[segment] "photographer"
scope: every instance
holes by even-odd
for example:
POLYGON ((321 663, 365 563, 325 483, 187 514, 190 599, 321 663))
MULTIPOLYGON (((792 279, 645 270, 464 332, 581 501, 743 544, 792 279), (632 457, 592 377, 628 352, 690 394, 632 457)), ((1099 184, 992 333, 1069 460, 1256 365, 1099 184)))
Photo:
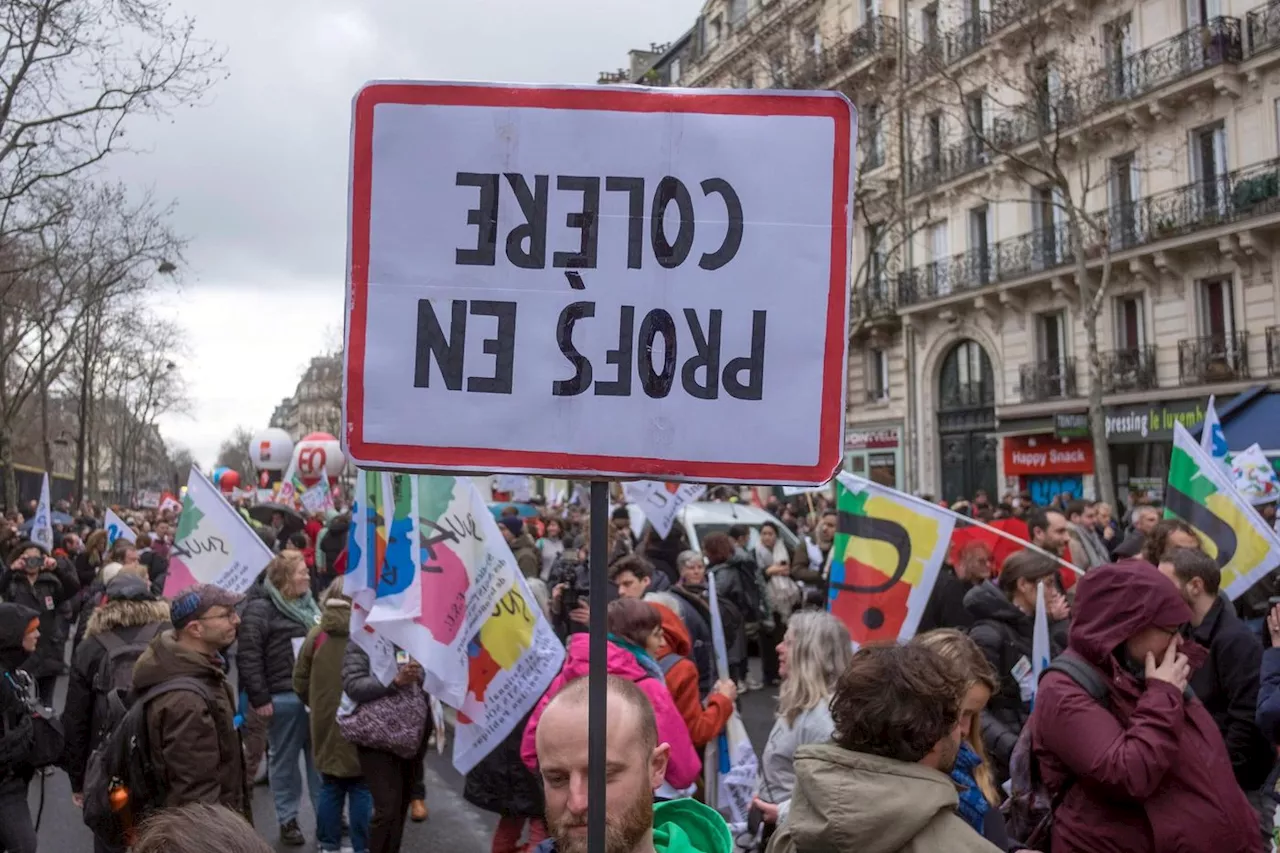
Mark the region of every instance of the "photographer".
POLYGON ((42 548, 34 542, 23 541, 12 551, 8 568, 0 569, 0 599, 29 608, 39 614, 40 641, 35 651, 23 667, 36 681, 41 702, 46 705, 52 705, 57 677, 61 669, 66 633, 60 630, 59 611, 79 592, 79 583, 69 562, 48 557, 42 548))
POLYGON ((548 581, 551 591, 551 611, 553 627, 562 639, 572 634, 588 631, 590 613, 588 603, 590 588, 590 577, 588 563, 589 545, 585 542, 576 548, 569 547, 557 558, 550 571, 548 581))

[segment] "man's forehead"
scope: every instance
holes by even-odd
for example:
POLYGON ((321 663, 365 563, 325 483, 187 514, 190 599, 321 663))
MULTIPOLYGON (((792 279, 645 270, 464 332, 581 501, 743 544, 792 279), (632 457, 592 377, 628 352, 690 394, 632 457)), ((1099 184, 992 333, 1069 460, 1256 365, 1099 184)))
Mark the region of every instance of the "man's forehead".
MULTIPOLYGON (((536 736, 540 763, 549 763, 543 756, 544 751, 556 761, 570 759, 579 753, 586 756, 589 738, 588 702, 583 701, 550 702, 539 722, 536 736)), ((624 758, 634 751, 633 747, 643 742, 637 730, 637 711, 626 703, 612 697, 608 705, 607 754, 612 759, 624 758)))

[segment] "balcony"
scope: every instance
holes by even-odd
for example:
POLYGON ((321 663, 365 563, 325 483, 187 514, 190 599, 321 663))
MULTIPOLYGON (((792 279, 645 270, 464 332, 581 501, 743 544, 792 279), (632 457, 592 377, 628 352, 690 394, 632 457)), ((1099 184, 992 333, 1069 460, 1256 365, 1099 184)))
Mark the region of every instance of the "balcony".
POLYGON ((1271 2, 1247 12, 1245 25, 1249 57, 1280 45, 1280 0, 1271 0, 1271 2))
POLYGON ((1158 387, 1156 370, 1157 348, 1154 344, 1100 353, 1101 369, 1101 382, 1105 393, 1109 394, 1135 391, 1152 390, 1158 387))
POLYGON ((1020 366, 1020 393, 1023 401, 1028 403, 1075 397, 1077 393, 1075 364, 1074 359, 1063 358, 1043 360, 1020 366))
POLYGON ((836 45, 837 62, 842 69, 850 68, 875 55, 895 53, 900 33, 896 18, 879 15, 872 17, 836 45))
POLYGON ((1271 326, 1266 329, 1267 374, 1272 377, 1280 376, 1280 326, 1271 326))
POLYGON ((1248 379, 1249 375, 1247 354, 1248 332, 1235 332, 1180 340, 1178 346, 1180 384, 1208 384, 1248 379))
POLYGON ((897 296, 889 274, 881 272, 871 274, 867 281, 854 292, 851 308, 851 318, 854 323, 864 325, 897 324, 897 296))

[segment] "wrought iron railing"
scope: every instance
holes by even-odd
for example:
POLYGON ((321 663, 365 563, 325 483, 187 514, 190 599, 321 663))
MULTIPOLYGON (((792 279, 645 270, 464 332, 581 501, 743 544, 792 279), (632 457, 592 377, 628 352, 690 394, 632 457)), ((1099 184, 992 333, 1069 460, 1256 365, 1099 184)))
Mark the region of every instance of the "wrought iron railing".
POLYGON ((945 34, 943 39, 946 61, 949 65, 956 63, 978 51, 985 44, 990 31, 988 13, 979 12, 945 34))
POLYGON ((1235 333, 1203 336, 1179 341, 1178 348, 1180 382, 1184 384, 1193 383, 1205 384, 1249 378, 1248 359, 1248 332, 1235 333))
POLYGON ((1114 393, 1130 391, 1151 390, 1157 387, 1156 365, 1157 361, 1157 347, 1153 344, 1100 353, 1101 381, 1104 393, 1114 393))
POLYGON ((828 79, 838 70, 834 52, 826 49, 820 49, 816 51, 806 51, 802 59, 793 66, 786 75, 787 88, 804 89, 818 89, 823 88, 828 79))
POLYGON ((1074 397, 1077 393, 1075 363, 1074 359, 1062 358, 1038 361, 1020 366, 1019 372, 1021 397, 1024 402, 1036 402, 1053 399, 1074 397))
POLYGON ((995 397, 993 384, 983 381, 971 381, 966 383, 954 384, 945 382, 941 384, 939 406, 939 410, 949 410, 993 406, 995 397))
POLYGON ((1271 1, 1248 12, 1246 16, 1246 28, 1248 52, 1250 56, 1280 45, 1280 0, 1271 1))
POLYGON ((898 45, 899 31, 896 18, 879 15, 872 17, 854 31, 838 45, 837 60, 842 68, 849 67, 874 55, 891 51, 898 45))
POLYGON ((1280 376, 1280 325, 1266 328, 1266 340, 1267 370, 1269 376, 1280 376))
POLYGON ((897 302, 897 293, 890 276, 886 273, 872 274, 854 296, 852 308, 855 318, 866 320, 883 319, 896 316, 897 302))
POLYGON ((959 62, 976 52, 991 39, 994 34, 1034 13, 1040 8, 1047 5, 1052 0, 996 0, 988 10, 977 12, 954 28, 939 34, 936 42, 928 45, 919 45, 908 57, 908 82, 917 82, 943 68, 959 62))

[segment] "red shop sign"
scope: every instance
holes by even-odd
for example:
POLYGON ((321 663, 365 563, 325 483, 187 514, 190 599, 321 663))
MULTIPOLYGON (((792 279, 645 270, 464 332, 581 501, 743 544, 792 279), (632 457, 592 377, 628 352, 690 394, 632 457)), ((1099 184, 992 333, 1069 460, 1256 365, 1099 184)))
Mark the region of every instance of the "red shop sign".
POLYGON ((1090 439, 1063 440, 1050 435, 1023 437, 1007 437, 1003 439, 1005 475, 1028 476, 1051 474, 1093 474, 1095 469, 1093 445, 1090 439))

